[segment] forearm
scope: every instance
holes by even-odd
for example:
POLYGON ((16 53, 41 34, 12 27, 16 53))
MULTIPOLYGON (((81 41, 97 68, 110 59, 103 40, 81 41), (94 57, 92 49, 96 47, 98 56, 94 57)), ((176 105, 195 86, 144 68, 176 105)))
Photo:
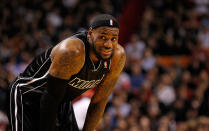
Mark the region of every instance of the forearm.
POLYGON ((104 110, 108 100, 108 98, 112 90, 112 89, 117 81, 117 78, 115 78, 110 81, 103 82, 100 86, 96 91, 94 96, 92 97, 91 102, 89 106, 86 118, 84 125, 83 131, 93 131, 96 127, 104 112, 104 110))
POLYGON ((99 103, 91 103, 89 106, 86 118, 84 125, 83 131, 93 131, 96 127, 103 115, 106 104, 106 101, 108 100, 106 100, 101 103, 97 102, 99 103))

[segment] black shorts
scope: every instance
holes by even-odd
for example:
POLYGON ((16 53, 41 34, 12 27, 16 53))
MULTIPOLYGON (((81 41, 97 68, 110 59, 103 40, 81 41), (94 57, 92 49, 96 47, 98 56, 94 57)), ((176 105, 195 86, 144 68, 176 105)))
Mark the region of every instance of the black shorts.
MULTIPOLYGON (((12 131, 39 131, 40 111, 40 100, 41 96, 36 94, 23 93, 23 92, 20 88, 20 86, 21 80, 16 79, 10 86, 9 109, 8 116, 10 123, 12 131)), ((55 131, 77 131, 79 130, 77 124, 73 109, 72 102, 70 101, 64 101, 60 104, 59 108, 56 121, 56 127, 55 131)))

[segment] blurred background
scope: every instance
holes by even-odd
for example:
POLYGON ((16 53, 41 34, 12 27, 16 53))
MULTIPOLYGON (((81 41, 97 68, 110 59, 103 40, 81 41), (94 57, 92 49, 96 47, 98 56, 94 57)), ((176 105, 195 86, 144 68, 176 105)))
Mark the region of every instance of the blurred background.
MULTIPOLYGON (((111 14, 117 18, 121 26, 119 43, 124 47, 127 55, 127 61, 124 69, 120 76, 117 84, 109 99, 103 118, 97 127, 97 131, 199 131, 209 131, 209 0, 107 0, 16 0, 1 0, 0 5, 0 131, 10 131, 6 114, 7 92, 9 83, 29 64, 33 57, 37 55, 44 50, 58 43, 65 38, 76 32, 84 29, 88 29, 89 22, 93 16, 102 13, 106 13, 111 14)), ((92 96, 88 94, 82 97, 88 98, 92 96)), ((77 102, 83 98, 78 98, 77 102)), ((88 93, 92 94, 93 90, 88 93)))

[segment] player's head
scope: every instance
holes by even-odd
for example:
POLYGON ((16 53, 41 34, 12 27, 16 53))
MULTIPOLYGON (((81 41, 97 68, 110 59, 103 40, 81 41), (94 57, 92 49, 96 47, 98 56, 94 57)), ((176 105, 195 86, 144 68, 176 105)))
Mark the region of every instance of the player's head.
POLYGON ((88 31, 88 39, 91 46, 94 52, 98 59, 110 59, 114 52, 114 49, 118 43, 119 31, 119 25, 117 21, 113 16, 107 14, 103 14, 95 17, 93 19, 90 25, 90 27, 88 31))

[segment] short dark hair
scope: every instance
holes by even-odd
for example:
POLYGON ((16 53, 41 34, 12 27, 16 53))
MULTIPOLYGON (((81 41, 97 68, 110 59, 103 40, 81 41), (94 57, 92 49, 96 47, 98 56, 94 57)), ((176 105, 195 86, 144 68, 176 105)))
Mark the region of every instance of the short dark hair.
POLYGON ((116 18, 111 15, 107 14, 102 14, 95 16, 92 20, 90 24, 90 27, 93 29, 103 26, 113 27, 118 28, 120 27, 118 22, 116 18))

